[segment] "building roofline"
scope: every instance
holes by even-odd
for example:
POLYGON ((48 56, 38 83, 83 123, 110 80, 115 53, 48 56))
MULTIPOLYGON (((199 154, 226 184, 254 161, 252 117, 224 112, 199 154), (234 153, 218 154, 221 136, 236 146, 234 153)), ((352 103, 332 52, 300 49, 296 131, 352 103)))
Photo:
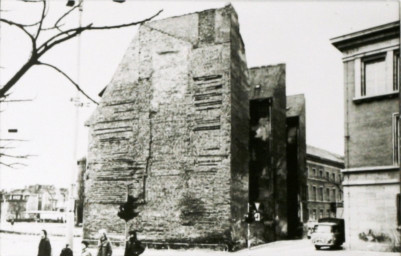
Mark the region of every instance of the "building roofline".
POLYGON ((230 2, 225 4, 222 7, 212 8, 205 9, 200 11, 195 11, 190 13, 180 14, 172 16, 170 16, 158 19, 157 18, 147 22, 149 24, 151 24, 153 22, 163 21, 165 20, 177 18, 191 15, 198 14, 205 12, 216 10, 221 10, 227 8, 231 8, 237 16, 237 11, 236 13, 235 9, 231 3, 230 2))
POLYGON ((318 162, 324 164, 331 165, 337 167, 341 169, 344 169, 345 166, 344 161, 336 161, 321 157, 311 154, 306 154, 306 159, 312 161, 318 162))
POLYGON ((400 31, 399 32, 400 24, 399 20, 393 22, 373 27, 355 32, 336 37, 329 40, 335 47, 341 51, 357 47, 363 45, 374 43, 380 41, 386 40, 391 38, 395 38, 399 37, 400 31))
POLYGON ((287 99, 289 97, 303 97, 301 98, 305 99, 305 94, 303 93, 300 93, 296 94, 286 95, 287 99))
POLYGON ((334 153, 327 150, 316 147, 315 146, 307 145, 307 151, 306 158, 309 160, 336 166, 343 169, 344 167, 344 161, 343 156, 334 153))
POLYGON ((286 64, 284 63, 279 63, 277 64, 265 65, 261 66, 257 66, 248 68, 248 70, 256 69, 269 68, 273 67, 284 66, 285 68, 286 64))

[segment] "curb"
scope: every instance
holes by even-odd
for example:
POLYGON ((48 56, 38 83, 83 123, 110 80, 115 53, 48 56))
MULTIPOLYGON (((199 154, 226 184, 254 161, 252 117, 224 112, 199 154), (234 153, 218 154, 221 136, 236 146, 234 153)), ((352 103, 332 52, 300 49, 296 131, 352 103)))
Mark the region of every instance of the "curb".
MULTIPOLYGON (((31 232, 14 231, 6 230, 0 230, 0 233, 11 234, 22 235, 26 235, 39 236, 40 234, 41 233, 31 232)), ((66 236, 63 234, 57 234, 49 233, 48 236, 62 237, 66 236)), ((77 237, 83 237, 80 235, 75 234, 72 236, 77 237)))

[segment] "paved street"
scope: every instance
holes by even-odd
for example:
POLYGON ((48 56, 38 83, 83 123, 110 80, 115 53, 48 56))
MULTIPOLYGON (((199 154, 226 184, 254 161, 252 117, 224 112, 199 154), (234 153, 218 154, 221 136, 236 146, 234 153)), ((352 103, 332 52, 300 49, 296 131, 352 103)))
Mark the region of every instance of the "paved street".
MULTIPOLYGON (((186 255, 197 256, 204 256, 208 255, 219 256, 226 256, 230 255, 241 256, 260 256, 264 255, 295 256, 320 256, 325 255, 364 256, 396 256, 400 253, 385 253, 358 251, 334 250, 326 250, 316 251, 309 240, 294 240, 290 241, 284 241, 276 242, 252 248, 251 250, 242 250, 234 253, 217 251, 203 250, 152 250, 148 249, 144 252, 143 256, 182 256, 186 255)), ((2 233, 0 236, 0 256, 32 256, 36 255, 40 236, 6 234, 2 233)), ((53 256, 59 255, 65 240, 63 237, 50 237, 53 250, 53 256)), ((75 241, 76 246, 74 251, 74 255, 79 255, 81 238, 75 238, 74 243, 75 241)), ((114 248, 113 253, 114 256, 123 256, 123 248, 119 248, 114 248)), ((96 255, 96 249, 92 247, 92 255, 96 255)))
MULTIPOLYGON (((21 233, 40 234, 41 230, 44 229, 48 232, 49 235, 61 236, 65 234, 67 229, 65 223, 44 223, 28 222, 30 223, 24 222, 17 222, 12 225, 8 222, 1 222, 0 225, 0 230, 6 231, 14 233, 21 233)), ((82 228, 76 227, 74 227, 74 236, 82 236, 82 228)))

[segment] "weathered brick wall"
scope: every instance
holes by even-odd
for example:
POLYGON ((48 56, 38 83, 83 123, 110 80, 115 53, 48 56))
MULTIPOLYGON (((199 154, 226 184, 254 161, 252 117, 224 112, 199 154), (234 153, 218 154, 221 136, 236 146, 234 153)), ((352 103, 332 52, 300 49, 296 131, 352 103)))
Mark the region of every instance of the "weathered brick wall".
POLYGON ((233 139, 231 142, 231 155, 232 159, 231 164, 231 196, 232 200, 231 211, 233 225, 231 229, 231 236, 233 240, 238 241, 245 242, 246 233, 245 224, 241 222, 246 211, 247 213, 249 174, 249 150, 248 146, 249 142, 249 125, 248 74, 245 52, 245 48, 239 30, 238 17, 234 11, 230 20, 232 30, 230 34, 231 40, 231 88, 232 92, 230 101, 232 105, 231 112, 231 136, 233 139))
POLYGON ((235 11, 229 6, 222 9, 207 11, 148 23, 140 27, 138 34, 129 47, 118 69, 103 96, 102 101, 90 120, 90 138, 88 158, 88 175, 84 219, 84 238, 94 237, 97 229, 106 228, 116 237, 123 233, 123 222, 117 218, 118 205, 124 201, 129 185, 129 193, 143 198, 145 203, 138 218, 131 222, 131 226, 141 231, 139 236, 143 239, 153 241, 179 242, 192 241, 204 243, 230 243, 241 238, 232 236, 234 228, 243 233, 243 227, 238 224, 239 217, 245 213, 247 200, 247 132, 242 135, 242 130, 247 130, 248 114, 247 104, 236 98, 246 93, 246 65, 243 46, 236 43, 240 39, 235 11))

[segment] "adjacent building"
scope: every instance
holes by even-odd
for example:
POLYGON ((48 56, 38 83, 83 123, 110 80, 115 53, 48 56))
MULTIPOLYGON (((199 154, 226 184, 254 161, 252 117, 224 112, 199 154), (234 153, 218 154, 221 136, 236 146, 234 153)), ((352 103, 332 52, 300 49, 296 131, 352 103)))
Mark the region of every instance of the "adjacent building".
POLYGON ((286 183, 287 193, 288 217, 289 224, 288 226, 289 238, 298 238, 303 235, 302 226, 306 222, 305 217, 307 214, 307 208, 303 204, 307 199, 307 179, 306 156, 306 119, 305 98, 303 94, 293 95, 287 96, 286 113, 286 135, 287 173, 287 185, 286 183))
POLYGON ((346 239, 348 244, 352 249, 385 250, 399 250, 401 221, 399 196, 400 190, 400 135, 399 112, 400 60, 399 62, 400 30, 399 21, 390 23, 334 38, 330 41, 336 48, 343 53, 344 74, 345 108, 344 114, 345 120, 345 164, 343 185, 344 191, 344 216, 346 227, 346 239))
POLYGON ((304 205, 308 208, 308 213, 304 220, 306 220, 314 222, 321 218, 334 217, 343 218, 343 189, 341 184, 342 180, 341 170, 344 169, 344 158, 341 156, 319 148, 308 145, 307 148, 307 185, 308 199, 304 205))

